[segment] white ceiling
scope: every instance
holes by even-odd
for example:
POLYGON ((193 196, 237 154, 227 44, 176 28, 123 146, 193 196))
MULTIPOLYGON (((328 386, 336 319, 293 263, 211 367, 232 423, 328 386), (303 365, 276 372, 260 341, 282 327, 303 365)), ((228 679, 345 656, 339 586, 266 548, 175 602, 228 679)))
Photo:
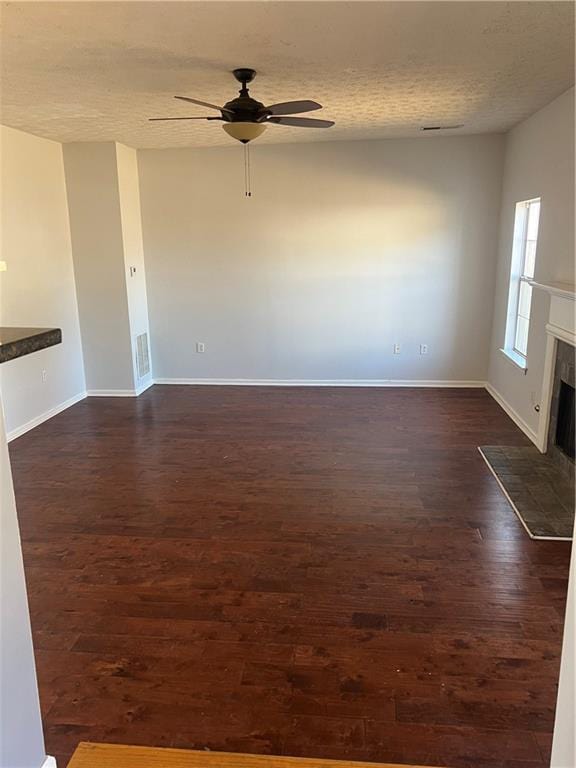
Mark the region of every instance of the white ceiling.
POLYGON ((233 67, 250 66, 259 71, 250 93, 265 103, 304 98, 319 100, 325 108, 311 116, 334 119, 337 126, 323 131, 270 126, 258 143, 415 136, 423 124, 465 124, 457 133, 503 132, 573 85, 574 5, 569 2, 2 2, 2 65, 1 117, 4 124, 63 142, 115 140, 134 147, 206 146, 232 143, 219 123, 191 122, 148 123, 147 117, 207 114, 205 109, 173 100, 173 94, 187 95, 220 104, 236 96, 237 84, 229 73, 233 67))

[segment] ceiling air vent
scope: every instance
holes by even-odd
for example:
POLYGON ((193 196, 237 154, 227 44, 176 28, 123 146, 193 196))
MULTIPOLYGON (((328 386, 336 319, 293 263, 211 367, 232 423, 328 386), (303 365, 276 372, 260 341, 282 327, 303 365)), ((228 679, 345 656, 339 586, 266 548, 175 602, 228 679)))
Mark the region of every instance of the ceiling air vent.
POLYGON ((458 129, 463 127, 463 124, 458 124, 456 125, 447 125, 425 126, 421 127, 420 131, 430 131, 449 130, 453 130, 458 129))

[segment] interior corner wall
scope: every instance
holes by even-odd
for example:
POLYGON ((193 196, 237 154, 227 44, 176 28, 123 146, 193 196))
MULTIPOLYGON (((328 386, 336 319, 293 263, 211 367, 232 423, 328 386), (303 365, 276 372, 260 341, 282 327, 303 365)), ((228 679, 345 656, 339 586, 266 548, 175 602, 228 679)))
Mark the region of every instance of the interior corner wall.
POLYGON ((545 326, 548 320, 549 297, 546 292, 535 289, 533 293, 526 372, 513 364, 500 350, 504 343, 511 261, 515 206, 517 202, 538 197, 542 198, 536 261, 535 280, 542 282, 565 282, 573 285, 575 281, 574 216, 574 87, 518 125, 507 135, 500 223, 499 249, 489 372, 489 383, 501 398, 533 434, 537 435, 539 415, 535 409, 541 399, 546 341, 545 326))
POLYGON ((57 327, 62 328, 62 344, 1 365, 0 375, 7 433, 13 437, 84 395, 85 383, 70 235, 62 148, 62 144, 2 126, 0 135, 1 165, 1 258, 7 262, 7 271, 0 273, 0 326, 57 327))
POLYGON ((486 381, 490 337, 504 138, 499 135, 459 137, 420 136, 414 139, 269 145, 252 144, 253 198, 244 198, 243 147, 139 151, 140 180, 155 380, 196 379, 318 382, 385 381, 486 381), (194 352, 197 340, 206 344, 204 355, 194 352), (428 354, 420 354, 420 344, 428 345, 428 354), (393 354, 394 344, 401 344, 401 354, 393 354))
POLYGON ((133 393, 135 387, 125 269, 116 144, 112 142, 96 143, 73 143, 64 145, 64 158, 73 254, 84 357, 87 389, 89 393, 133 393))
POLYGON ((128 304, 128 312, 133 352, 133 376, 139 390, 152 383, 152 370, 144 376, 139 376, 135 346, 135 338, 143 333, 149 337, 148 308, 142 229, 139 182, 137 152, 133 149, 117 143, 116 148, 119 195, 123 242, 125 274, 128 304))

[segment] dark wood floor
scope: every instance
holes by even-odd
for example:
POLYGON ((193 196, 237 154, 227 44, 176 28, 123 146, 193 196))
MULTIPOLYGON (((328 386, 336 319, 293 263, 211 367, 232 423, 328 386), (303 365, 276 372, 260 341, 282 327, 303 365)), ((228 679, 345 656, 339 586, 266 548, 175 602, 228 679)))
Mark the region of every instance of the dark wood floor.
POLYGON ((155 387, 136 399, 90 399, 80 403, 11 444, 48 750, 64 763, 80 740, 439 765, 457 768, 544 768, 549 761, 570 544, 529 540, 476 449, 479 444, 525 445, 526 439, 484 390, 155 387))

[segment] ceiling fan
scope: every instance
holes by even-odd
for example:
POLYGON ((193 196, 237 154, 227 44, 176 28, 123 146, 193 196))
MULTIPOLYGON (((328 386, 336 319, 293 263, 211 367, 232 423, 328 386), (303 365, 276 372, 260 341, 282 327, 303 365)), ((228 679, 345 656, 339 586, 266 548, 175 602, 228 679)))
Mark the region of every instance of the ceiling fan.
POLYGON ((270 124, 295 127, 316 128, 328 128, 334 125, 333 121, 302 117, 300 113, 314 111, 323 108, 319 103, 309 100, 286 102, 266 106, 249 95, 248 83, 252 82, 256 74, 255 70, 248 68, 238 68, 233 70, 233 75, 241 85, 239 96, 222 106, 183 96, 177 96, 173 98, 219 111, 220 116, 167 117, 150 118, 150 121, 194 120, 214 120, 224 122, 223 128, 230 136, 245 144, 260 136, 270 124))

